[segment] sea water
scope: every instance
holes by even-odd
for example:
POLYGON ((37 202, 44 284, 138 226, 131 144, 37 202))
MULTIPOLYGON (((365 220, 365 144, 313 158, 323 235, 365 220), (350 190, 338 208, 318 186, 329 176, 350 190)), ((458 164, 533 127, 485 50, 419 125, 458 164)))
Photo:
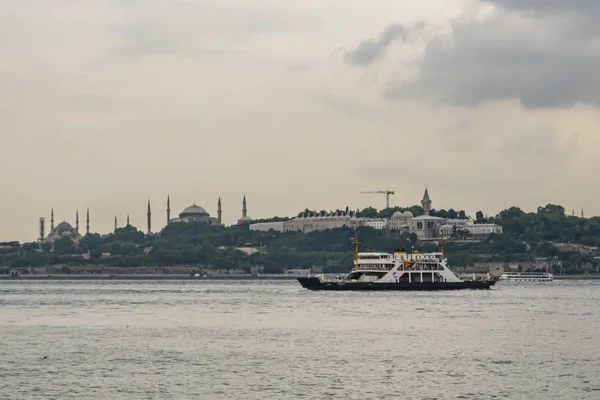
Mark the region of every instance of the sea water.
POLYGON ((445 292, 311 292, 292 281, 0 281, 0 399, 458 399, 600 399, 600 281, 558 281, 546 283, 499 282, 492 290, 445 292))

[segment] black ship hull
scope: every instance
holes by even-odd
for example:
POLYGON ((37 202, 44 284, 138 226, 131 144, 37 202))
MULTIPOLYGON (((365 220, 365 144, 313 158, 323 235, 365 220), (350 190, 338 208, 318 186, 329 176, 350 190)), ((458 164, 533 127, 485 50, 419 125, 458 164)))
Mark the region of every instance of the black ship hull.
POLYGON ((297 278, 302 287, 311 290, 359 291, 429 291, 452 290, 475 289, 488 289, 496 283, 497 279, 486 281, 441 282, 405 283, 397 283, 393 282, 387 283, 370 283, 348 282, 321 282, 317 277, 304 277, 302 278, 297 278))

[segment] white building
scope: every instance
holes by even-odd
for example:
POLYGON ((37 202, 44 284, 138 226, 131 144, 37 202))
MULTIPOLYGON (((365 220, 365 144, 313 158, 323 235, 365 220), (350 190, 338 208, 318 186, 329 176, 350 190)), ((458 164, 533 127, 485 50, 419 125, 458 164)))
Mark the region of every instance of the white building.
POLYGON ((380 218, 366 218, 365 221, 366 226, 373 227, 371 228, 378 229, 385 229, 387 224, 386 223, 386 219, 380 218))
POLYGON ((448 220, 447 223, 439 228, 439 235, 442 237, 451 237, 455 230, 460 230, 467 231, 472 238, 478 239, 487 237, 492 234, 501 234, 503 231, 503 227, 495 224, 476 224, 471 220, 462 220, 466 223, 454 223, 456 224, 449 223, 457 220, 448 220))
POLYGON ((248 229, 255 231, 266 231, 273 230, 277 232, 284 232, 284 223, 283 221, 281 222, 267 222, 250 224, 248 229))

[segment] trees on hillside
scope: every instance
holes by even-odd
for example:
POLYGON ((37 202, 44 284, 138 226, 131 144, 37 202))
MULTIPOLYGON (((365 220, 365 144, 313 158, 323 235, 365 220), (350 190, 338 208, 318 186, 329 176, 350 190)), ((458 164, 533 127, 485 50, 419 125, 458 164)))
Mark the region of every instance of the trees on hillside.
MULTIPOLYGON (((198 222, 178 222, 167 225, 159 235, 146 235, 132 226, 118 229, 105 237, 95 234, 86 235, 76 248, 71 240, 65 237, 51 244, 25 243, 12 243, 0 251, 0 266, 36 266, 65 263, 87 263, 93 265, 115 265, 124 266, 189 264, 217 268, 237 268, 248 269, 255 265, 262 265, 266 271, 274 272, 282 269, 318 265, 332 271, 345 271, 351 266, 354 250, 351 241, 355 233, 352 229, 343 228, 307 233, 297 232, 253 231, 246 225, 225 227, 213 226, 198 222), (248 254, 234 249, 238 247, 252 247, 259 250, 253 254, 248 254), (87 253, 90 260, 71 255, 87 253), (103 253, 110 253, 110 257, 101 257, 103 253)), ((556 257, 563 262, 567 271, 587 262, 596 265, 593 248, 588 248, 587 253, 557 247, 556 243, 568 243, 583 246, 600 246, 600 218, 582 218, 566 215, 563 207, 549 204, 531 212, 525 212, 516 206, 505 209, 489 220, 502 226, 504 233, 500 235, 491 235, 487 241, 466 243, 447 243, 445 250, 453 265, 467 265, 480 261, 510 261, 529 260, 541 257, 556 257)), ((358 231, 362 251, 381 251, 392 252, 400 249, 426 251, 435 250, 436 244, 418 243, 415 233, 401 232, 389 232, 361 226, 358 231)), ((450 210, 432 211, 433 215, 463 216, 465 212, 450 210)), ((380 216, 387 211, 368 208, 359 213, 380 216)), ((475 215, 477 223, 488 222, 479 210, 475 215)), ((454 237, 464 239, 469 236, 458 228, 454 237)), ((417 216, 419 209, 414 206, 409 209, 417 216)), ((408 210, 395 207, 394 212, 408 210)))

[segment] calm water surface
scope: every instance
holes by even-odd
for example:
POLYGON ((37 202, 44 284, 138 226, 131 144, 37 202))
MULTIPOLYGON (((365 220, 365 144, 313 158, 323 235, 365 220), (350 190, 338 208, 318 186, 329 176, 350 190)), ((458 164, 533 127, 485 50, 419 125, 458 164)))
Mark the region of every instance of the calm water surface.
POLYGON ((600 282, 500 283, 493 290, 438 293, 322 293, 303 290, 294 282, 235 282, 164 281, 132 282, 65 281, 33 282, 12 281, 0 283, 0 399, 464 399, 600 399, 600 282))

